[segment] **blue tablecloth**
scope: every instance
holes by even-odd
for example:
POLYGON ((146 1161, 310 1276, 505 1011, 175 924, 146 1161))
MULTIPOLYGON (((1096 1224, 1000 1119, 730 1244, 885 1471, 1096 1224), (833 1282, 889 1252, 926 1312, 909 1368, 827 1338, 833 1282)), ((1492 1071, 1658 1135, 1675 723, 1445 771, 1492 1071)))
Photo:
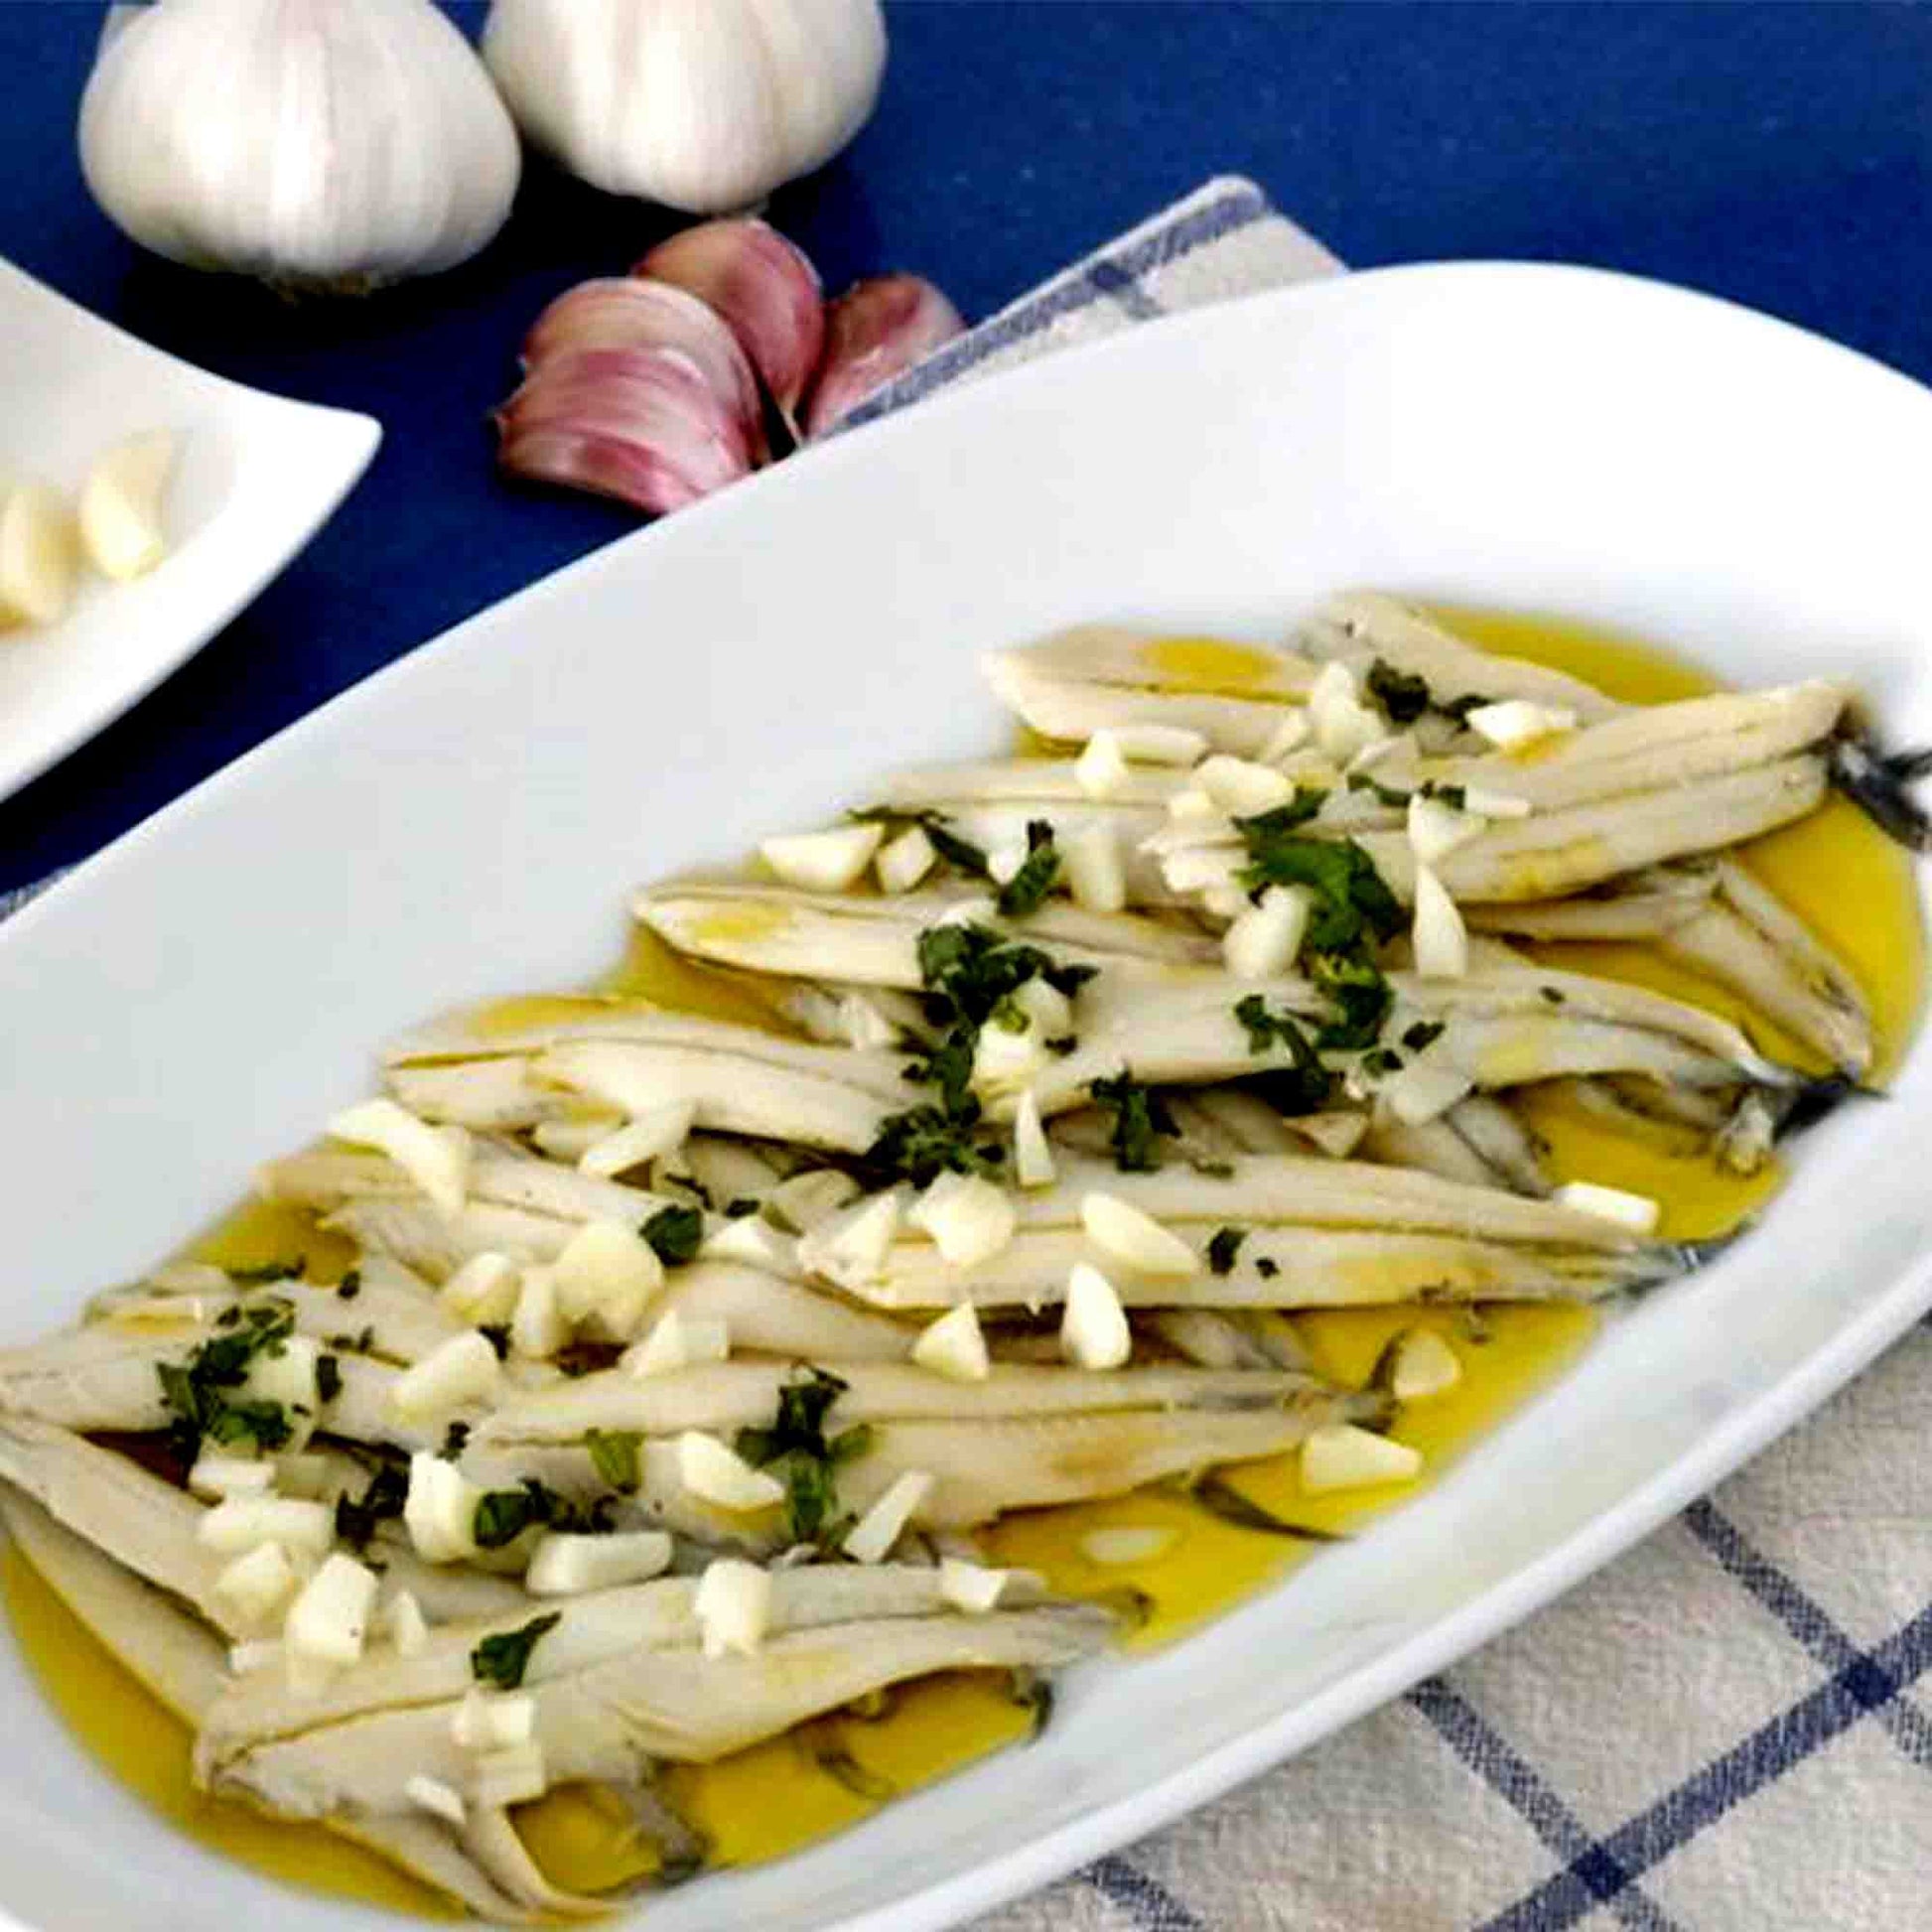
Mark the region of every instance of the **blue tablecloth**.
MULTIPOLYGON (((1863 5, 1433 4, 1256 5, 1214 0, 890 0, 894 61, 879 116, 846 158, 776 201, 773 216, 804 243, 833 285, 886 265, 926 271, 976 317, 1216 171, 1246 172, 1355 266, 1451 255, 1574 258, 1678 280, 1766 308, 1932 377, 1932 11, 1863 5)), ((520 333, 547 297, 585 274, 622 270, 662 228, 662 217, 534 172, 511 229, 480 262, 444 280, 356 306, 300 307, 140 258, 88 202, 73 159, 72 120, 102 9, 96 0, 13 0, 0 6, 0 253, 158 345, 250 384, 373 412, 389 432, 369 477, 312 549, 231 629, 123 721, 0 809, 0 891, 85 855, 267 734, 452 622, 630 526, 625 514, 597 502, 514 493, 493 479, 483 414, 508 388, 520 333)), ((451 7, 474 28, 482 5, 451 7)))

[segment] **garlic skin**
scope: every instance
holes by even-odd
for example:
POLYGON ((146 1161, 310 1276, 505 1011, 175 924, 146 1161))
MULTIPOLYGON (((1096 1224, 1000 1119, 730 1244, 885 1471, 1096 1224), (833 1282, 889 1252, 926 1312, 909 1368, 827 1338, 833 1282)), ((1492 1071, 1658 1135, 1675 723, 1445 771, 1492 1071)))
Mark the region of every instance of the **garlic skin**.
POLYGON ((644 256, 631 275, 672 284, 703 301, 731 327, 787 422, 795 421, 799 403, 819 364, 826 338, 826 315, 818 272, 802 251, 762 220, 750 217, 706 222, 673 236, 644 256))
POLYGON ((87 187, 103 209, 135 242, 186 266, 238 272, 294 288, 362 289, 451 268, 485 246, 507 219, 522 166, 514 126, 470 46, 431 0, 159 0, 157 5, 113 9, 79 110, 79 152, 87 187))
POLYGON ((808 437, 823 435, 870 396, 965 330, 963 320, 942 291, 915 275, 895 274, 860 282, 829 306, 823 361, 802 424, 808 437))
POLYGON ((494 0, 483 42, 483 59, 527 139, 574 174, 607 192, 646 198, 690 213, 714 213, 749 207, 783 183, 818 168, 849 143, 872 114, 886 62, 886 32, 879 0, 494 0))
POLYGON ((546 358, 495 416, 501 436, 498 465, 510 475, 610 495, 653 514, 676 509, 750 474, 755 465, 757 427, 717 394, 699 364, 682 350, 665 348, 578 349, 546 358))

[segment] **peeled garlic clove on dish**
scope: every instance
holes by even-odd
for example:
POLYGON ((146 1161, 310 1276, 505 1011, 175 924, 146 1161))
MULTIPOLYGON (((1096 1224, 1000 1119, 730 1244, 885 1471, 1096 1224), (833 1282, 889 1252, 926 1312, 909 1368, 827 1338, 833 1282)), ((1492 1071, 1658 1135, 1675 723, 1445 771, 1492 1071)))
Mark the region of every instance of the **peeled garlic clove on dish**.
POLYGON ((356 290, 453 267, 488 243, 506 219, 522 168, 515 127, 471 46, 431 0, 165 0, 144 8, 114 8, 79 109, 79 155, 87 186, 103 209, 134 241, 188 266, 243 272, 283 286, 356 290))
POLYGON ((500 468, 517 476, 610 495, 653 514, 673 510, 750 474, 754 466, 754 426, 711 386, 697 362, 678 349, 580 349, 546 359, 497 413, 500 468))
POLYGON ((633 277, 610 277, 583 282, 556 299, 538 318, 524 344, 525 370, 534 370, 548 358, 571 350, 656 348, 677 349, 697 363, 714 390, 756 431, 756 448, 762 455, 761 406, 756 373, 734 331, 705 301, 669 283, 633 277))
POLYGON ((823 434, 867 398, 947 342, 964 332, 964 323, 948 299, 931 284, 913 275, 895 274, 858 283, 829 306, 823 362, 807 408, 804 426, 808 437, 823 434))
POLYGON ((873 111, 884 67, 887 40, 879 0, 494 0, 482 51, 511 112, 530 140, 573 173, 608 192, 643 197, 689 212, 714 213, 750 207, 782 183, 820 167, 851 140, 873 111))
POLYGON ((697 296, 729 324, 787 421, 794 420, 801 397, 819 363, 826 337, 825 310, 817 271, 802 251, 762 220, 749 217, 708 222, 678 233, 651 251, 632 270, 633 276, 666 282, 697 296))
POLYGON ((76 549, 71 516, 61 497, 45 485, 30 483, 8 488, 0 484, 0 625, 53 623, 65 615, 71 596, 76 566, 76 549))
POLYGON ((99 458, 83 484, 78 507, 78 527, 88 558, 102 574, 115 581, 131 581, 155 567, 167 552, 161 512, 162 499, 174 466, 176 438, 164 429, 130 438, 99 458))

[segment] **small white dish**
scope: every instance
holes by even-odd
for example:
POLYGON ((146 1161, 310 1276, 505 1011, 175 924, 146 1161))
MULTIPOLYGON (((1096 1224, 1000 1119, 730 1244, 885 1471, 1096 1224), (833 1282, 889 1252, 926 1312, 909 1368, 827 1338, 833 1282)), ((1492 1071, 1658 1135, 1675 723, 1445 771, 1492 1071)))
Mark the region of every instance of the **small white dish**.
MULTIPOLYGON (((1834 672, 1861 683, 1899 742, 1932 742, 1932 550, 1921 527, 1932 393, 1842 348, 1710 299, 1585 270, 1466 265, 1372 272, 1176 319, 966 389, 819 447, 586 560, 407 657, 221 772, 0 926, 0 1144, 9 1154, 0 1237, 0 1338, 42 1334, 233 1201, 260 1158, 305 1143, 333 1108, 369 1089, 375 1045, 436 1011, 496 992, 586 982, 616 957, 633 885, 831 818, 889 766, 984 753, 1007 729, 975 672, 974 652, 1084 618, 1273 638, 1315 598, 1348 585, 1573 615, 1674 642, 1741 684, 1834 672)), ((1573 1371, 1408 1508, 1159 1656, 1099 1661, 1068 1679, 1047 1732, 776 1865, 707 1876, 638 1910, 648 1932, 933 1932, 1062 1873, 1313 1742, 1523 1617, 1615 1556, 1810 1411, 1932 1306, 1932 1194, 1909 1151, 1932 1143, 1932 1049, 1919 1043, 1882 1106, 1845 1109, 1801 1144, 1791 1184, 1750 1239, 1613 1322, 1573 1371)), ((277 1888, 176 1835, 83 1756, 0 1640, 0 1907, 35 1927, 263 1925, 312 1932, 401 1922, 277 1888)))
POLYGON ((131 584, 112 584, 85 570, 73 606, 56 625, 0 630, 0 798, 10 794, 112 721, 207 642, 301 550, 360 477, 381 441, 380 425, 360 414, 288 401, 207 373, 140 342, 0 260, 0 476, 51 483, 73 497, 97 455, 134 433, 168 428, 180 438, 179 466, 166 502, 171 552, 155 570, 131 584))

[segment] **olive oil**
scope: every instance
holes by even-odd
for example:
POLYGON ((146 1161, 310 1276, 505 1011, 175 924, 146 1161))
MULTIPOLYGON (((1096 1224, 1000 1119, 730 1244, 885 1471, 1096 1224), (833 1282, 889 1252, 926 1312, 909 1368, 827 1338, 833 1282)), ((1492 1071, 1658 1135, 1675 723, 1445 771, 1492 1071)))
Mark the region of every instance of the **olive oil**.
MULTIPOLYGON (((1039 1570, 1055 1588, 1120 1606, 1136 1647, 1169 1642, 1404 1501, 1579 1354, 1597 1320, 1586 1307, 1497 1305, 1471 1310, 1401 1308, 1313 1311, 1294 1321, 1319 1372, 1346 1386, 1364 1386, 1391 1339, 1417 1326, 1444 1336, 1462 1368, 1454 1388, 1402 1410, 1392 1433, 1427 1456, 1423 1481, 1337 1495, 1306 1494, 1294 1454, 1229 1469, 1206 1499, 1170 1488, 1009 1517, 983 1536, 988 1562, 1039 1570), (1131 1564, 1097 1561, 1096 1530, 1156 1531, 1131 1564)), ((885 1802, 1025 1734, 1032 1721, 1003 1680, 960 1673, 902 1688, 879 1717, 834 1716, 712 1765, 667 1768, 659 1793, 705 1840, 714 1865, 770 1859, 859 1820, 885 1802)), ((3 1592, 24 1654, 66 1722, 115 1775, 183 1830, 239 1861, 292 1882, 425 1915, 449 1915, 442 1900, 361 1849, 319 1828, 276 1823, 192 1789, 189 1732, 103 1647, 14 1550, 6 1552, 3 1592)), ((1897 1063, 1919 1014, 1925 943, 1911 864, 1850 805, 1836 799, 1807 820, 1747 847, 1745 861, 1853 971, 1873 1006, 1881 1074, 1897 1063)), ((1699 1239, 1736 1227, 1776 1189, 1776 1166, 1747 1180, 1723 1172, 1690 1135, 1632 1134, 1543 1093, 1526 1107, 1555 1178, 1587 1178, 1659 1198, 1666 1238, 1699 1239)), ((613 1001, 648 1001, 783 1032, 776 1002, 749 976, 694 966, 638 927, 619 970, 589 995, 501 1001, 487 1016, 502 1031, 607 1012, 613 1001)), ((1450 611, 1454 627, 1495 651, 1569 670, 1629 703, 1663 702, 1716 688, 1695 666, 1635 640, 1538 618, 1450 611)), ((516 1814, 526 1844, 553 1883, 602 1891, 650 1879, 657 1853, 614 1794, 584 1787, 559 1790, 516 1814)), ((312 1279, 332 1279, 351 1256, 302 1211, 253 1203, 189 1247, 187 1256, 243 1268, 306 1256, 312 1279)), ((1702 1004, 1743 1025, 1768 1053, 1802 1060, 1800 1049, 1724 989, 1637 946, 1592 944, 1541 948, 1549 963, 1637 982, 1702 1004)), ((1204 693, 1254 696, 1274 671, 1269 652, 1215 638, 1172 637, 1150 646, 1150 664, 1165 679, 1204 693)))

